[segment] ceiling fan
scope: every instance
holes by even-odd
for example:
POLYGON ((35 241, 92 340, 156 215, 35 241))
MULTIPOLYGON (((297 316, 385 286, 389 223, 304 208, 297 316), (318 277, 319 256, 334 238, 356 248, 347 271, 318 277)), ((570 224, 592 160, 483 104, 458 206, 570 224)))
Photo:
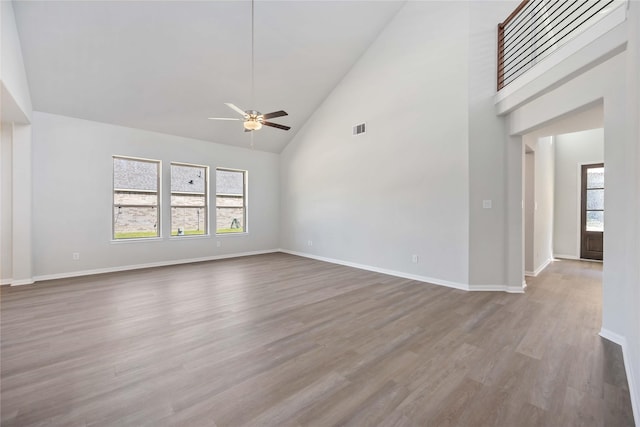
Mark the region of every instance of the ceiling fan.
POLYGON ((244 111, 233 104, 229 103, 224 103, 230 108, 242 115, 244 119, 236 118, 223 118, 211 117, 210 120, 231 120, 235 121, 244 120, 243 126, 245 132, 249 132, 261 129, 263 125, 281 129, 287 131, 291 127, 267 121, 269 119, 288 115, 289 114, 282 110, 270 113, 264 114, 254 110, 248 110, 244 111))
MULTIPOLYGON (((244 132, 250 132, 261 129, 263 125, 287 131, 292 127, 266 121, 269 119, 289 115, 285 111, 281 110, 270 113, 263 114, 255 110, 243 110, 231 103, 224 103, 230 108, 240 114, 243 118, 228 118, 210 117, 209 120, 243 120, 244 132)), ((254 78, 254 0, 251 0, 251 98, 253 103, 255 99, 254 90, 255 87, 254 78)), ((253 138, 252 145, 253 147, 253 138)))

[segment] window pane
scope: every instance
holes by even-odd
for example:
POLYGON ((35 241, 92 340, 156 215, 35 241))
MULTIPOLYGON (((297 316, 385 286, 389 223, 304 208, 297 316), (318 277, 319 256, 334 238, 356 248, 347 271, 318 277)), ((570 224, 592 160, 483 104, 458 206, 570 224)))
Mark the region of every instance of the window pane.
POLYGON ((201 166, 181 165, 171 164, 171 192, 181 192, 205 194, 206 184, 206 168, 201 166))
POLYGON ((244 205, 244 201, 243 197, 235 196, 219 196, 217 197, 216 198, 216 205, 219 207, 227 206, 236 207, 243 207, 244 205))
POLYGON ((587 188, 604 188, 604 167, 597 168, 591 168, 587 169, 587 188))
POLYGON ((206 200, 204 195, 179 195, 171 194, 171 206, 197 206, 202 207, 206 206, 206 200))
POLYGON ((171 164, 171 236, 198 235, 203 235, 208 234, 208 211, 207 207, 208 199, 207 193, 208 187, 207 181, 208 177, 208 168, 205 166, 178 164, 171 164))
POLYGON ((157 193, 146 193, 132 192, 114 191, 114 205, 141 205, 156 206, 158 201, 157 193))
POLYGON ((604 209, 604 190, 587 190, 587 210, 600 210, 604 209))
POLYGON ((114 157, 114 189, 119 190, 136 190, 157 191, 158 183, 158 170, 159 162, 151 161, 145 161, 114 157))
POLYGON ((586 230, 589 231, 597 231, 604 232, 604 211, 587 211, 586 214, 587 219, 586 230))
POLYGON ((114 238, 119 239, 153 237, 158 237, 158 211, 157 207, 126 207, 114 207, 114 238))
POLYGON ((201 235, 206 234, 206 222, 205 209, 201 207, 171 207, 171 236, 182 235, 201 235))
POLYGON ((244 195, 244 172, 242 171, 216 170, 216 190, 217 194, 244 195))
POLYGON ((219 207, 216 209, 217 213, 217 225, 216 223, 217 233, 225 233, 244 232, 244 213, 245 211, 243 207, 219 207))
POLYGON ((155 237, 159 237, 159 197, 158 193, 160 161, 123 158, 113 156, 113 182, 114 186, 113 199, 113 239, 121 239, 155 237))
POLYGON ((246 232, 246 199, 245 195, 246 177, 246 172, 220 169, 216 170, 216 229, 217 233, 233 233, 246 232))

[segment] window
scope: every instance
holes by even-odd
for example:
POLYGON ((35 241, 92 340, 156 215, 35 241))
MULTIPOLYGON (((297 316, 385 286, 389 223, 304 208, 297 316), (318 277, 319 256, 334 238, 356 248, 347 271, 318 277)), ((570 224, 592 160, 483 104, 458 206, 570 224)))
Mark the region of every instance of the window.
POLYGON ((113 239, 151 238, 159 236, 159 213, 160 161, 113 156, 113 239))
POLYGON ((171 163, 171 236, 196 235, 208 235, 208 167, 196 165, 171 163))
POLYGON ((586 169, 586 186, 584 191, 586 203, 585 202, 586 218, 586 231, 604 232, 604 167, 597 165, 588 165, 583 169, 586 169))
POLYGON ((237 233, 247 232, 246 217, 246 171, 223 169, 216 169, 216 231, 218 234, 237 233))
POLYGON ((582 165, 582 174, 581 185, 582 189, 581 202, 581 221, 580 254, 581 258, 603 260, 604 210, 604 163, 596 164, 582 165))

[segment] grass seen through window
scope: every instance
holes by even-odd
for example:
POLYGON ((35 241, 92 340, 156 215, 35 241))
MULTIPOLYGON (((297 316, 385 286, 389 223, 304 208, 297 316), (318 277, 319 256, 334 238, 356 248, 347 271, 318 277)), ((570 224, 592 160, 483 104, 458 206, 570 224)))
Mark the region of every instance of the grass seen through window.
POLYGON ((178 230, 172 230, 171 235, 174 236, 180 236, 185 235, 183 236, 192 235, 204 235, 206 234, 204 230, 185 230, 184 229, 183 234, 179 235, 177 231, 178 230))
POLYGON ((135 231, 133 232, 116 232, 114 237, 116 238, 114 239, 126 239, 139 238, 158 237, 157 233, 156 232, 148 231, 135 231))
POLYGON ((240 227, 238 228, 220 228, 215 231, 219 234, 232 233, 242 233, 244 232, 244 228, 240 227))

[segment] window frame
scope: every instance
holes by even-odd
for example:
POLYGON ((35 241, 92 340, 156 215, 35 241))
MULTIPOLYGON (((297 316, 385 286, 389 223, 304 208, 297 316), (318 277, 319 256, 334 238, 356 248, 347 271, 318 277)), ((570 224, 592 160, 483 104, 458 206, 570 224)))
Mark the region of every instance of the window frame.
POLYGON ((216 219, 216 229, 215 236, 241 236, 249 234, 248 217, 248 171, 243 169, 230 168, 224 167, 216 167, 216 175, 215 182, 216 186, 215 197, 216 219), (242 184, 243 192, 242 197, 243 205, 242 203, 243 215, 243 231, 239 232, 227 232, 219 233, 217 225, 218 217, 218 208, 225 208, 225 206, 218 206, 218 196, 237 196, 237 195, 222 193, 218 193, 217 187, 218 181, 217 171, 232 172, 237 172, 242 173, 243 179, 243 186, 242 184))
POLYGON ((162 160, 128 156, 120 155, 112 155, 112 188, 111 197, 112 215, 111 242, 145 241, 162 240, 162 160), (115 199, 116 191, 128 191, 126 190, 117 190, 115 184, 115 159, 131 161, 151 163, 155 163, 157 171, 156 184, 156 191, 138 190, 141 193, 156 194, 156 235, 146 237, 116 238, 116 208, 127 207, 150 207, 155 205, 115 204, 115 199))
POLYGON ((195 238, 208 237, 211 235, 210 228, 210 204, 209 200, 210 188, 210 167, 206 165, 201 165, 192 163, 180 162, 170 162, 170 175, 169 194, 170 226, 169 237, 172 238, 181 239, 186 237, 195 238), (204 199, 205 206, 195 206, 191 207, 187 206, 174 206, 172 202, 172 197, 174 194, 179 195, 189 195, 200 194, 200 193, 178 192, 174 192, 171 186, 172 182, 172 165, 178 166, 182 166, 198 168, 203 168, 205 172, 204 199), (204 215, 205 233, 201 234, 187 235, 173 235, 173 216, 170 210, 175 207, 178 208, 204 208, 204 215))

